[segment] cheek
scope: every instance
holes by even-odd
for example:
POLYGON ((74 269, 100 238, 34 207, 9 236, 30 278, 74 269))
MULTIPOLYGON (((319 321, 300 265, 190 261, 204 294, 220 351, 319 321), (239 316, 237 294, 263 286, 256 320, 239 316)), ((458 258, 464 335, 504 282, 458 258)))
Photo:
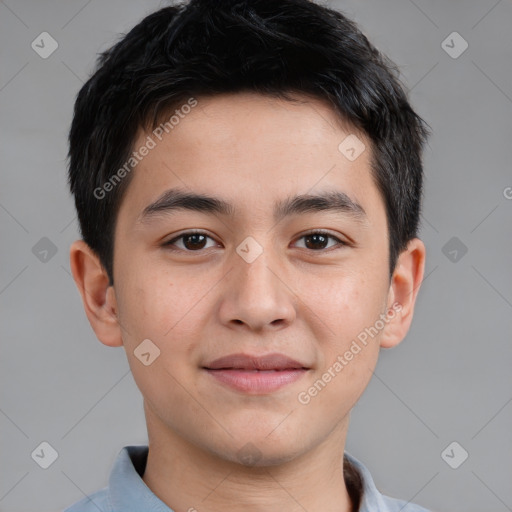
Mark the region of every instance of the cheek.
POLYGON ((172 379, 172 375, 180 381, 189 380, 197 358, 195 351, 204 329, 204 325, 211 316, 204 296, 210 285, 203 279, 194 279, 182 272, 170 272, 153 264, 146 269, 142 268, 134 269, 124 284, 122 306, 120 316, 123 326, 123 341, 130 364, 136 372, 135 379, 138 375, 144 379, 147 372, 136 359, 134 352, 143 340, 149 339, 160 351, 150 374, 152 380, 172 379))
POLYGON ((382 314, 386 288, 364 276, 354 275, 326 283, 323 292, 314 294, 308 306, 322 319, 319 329, 323 331, 317 333, 319 364, 314 380, 310 383, 311 387, 304 389, 299 401, 301 403, 311 402, 312 410, 317 408, 338 421, 348 412, 363 392, 370 380, 378 358, 380 331, 371 330, 382 314))
POLYGON ((310 297, 304 301, 311 309, 317 315, 324 321, 324 326, 341 345, 357 336, 361 331, 370 326, 378 319, 386 300, 387 289, 382 283, 382 279, 378 280, 372 275, 354 272, 346 273, 338 278, 333 274, 330 279, 323 279, 320 286, 318 281, 305 282, 301 292, 303 297, 310 297))
POLYGON ((174 330, 179 330, 182 320, 192 314, 196 305, 204 293, 201 283, 196 280, 189 279, 178 272, 171 273, 166 269, 153 264, 146 267, 133 268, 124 282, 122 293, 123 298, 120 310, 127 330, 140 336, 164 340, 171 335, 174 330))
MULTIPOLYGON (((385 305, 386 289, 383 279, 372 273, 355 272, 326 282, 322 293, 315 293, 309 307, 323 319, 320 329, 324 332, 315 334, 319 344, 319 362, 318 373, 310 391, 315 403, 314 407, 331 409, 334 417, 345 414, 353 405, 362 393, 370 380, 378 358, 381 330, 376 331, 372 328, 379 319, 385 305), (333 409, 332 404, 338 404, 333 409)), ((306 401, 310 394, 306 391, 306 401)))
POLYGON ((146 271, 142 268, 134 269, 129 278, 123 282, 123 294, 120 303, 120 319, 122 323, 124 347, 135 382, 146 399, 158 410, 168 410, 171 405, 187 401, 187 394, 179 383, 186 383, 192 387, 194 366, 192 353, 196 337, 190 329, 196 309, 194 305, 201 296, 200 291, 192 282, 189 286, 185 286, 182 278, 168 275, 165 271, 159 272, 153 265, 150 271, 146 271), (148 346, 143 353, 150 353, 148 366, 144 362, 144 358, 140 356, 142 346, 148 346), (151 340, 149 346, 145 340, 151 340))

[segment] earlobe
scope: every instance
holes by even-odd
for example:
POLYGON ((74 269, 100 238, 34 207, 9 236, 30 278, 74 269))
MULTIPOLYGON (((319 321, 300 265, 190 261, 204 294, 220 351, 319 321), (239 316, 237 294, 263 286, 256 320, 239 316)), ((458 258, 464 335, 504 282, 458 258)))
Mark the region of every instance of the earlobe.
POLYGON ((409 242, 407 247, 399 256, 391 281, 388 297, 388 315, 389 321, 381 337, 380 346, 384 348, 391 348, 399 344, 405 337, 411 325, 416 299, 424 274, 426 251, 424 244, 420 239, 415 238, 409 242))
POLYGON ((85 312, 98 339, 107 346, 122 346, 121 332, 117 317, 117 305, 113 287, 109 285, 109 278, 96 253, 82 240, 77 240, 70 247, 70 265, 73 277, 81 295, 85 312))

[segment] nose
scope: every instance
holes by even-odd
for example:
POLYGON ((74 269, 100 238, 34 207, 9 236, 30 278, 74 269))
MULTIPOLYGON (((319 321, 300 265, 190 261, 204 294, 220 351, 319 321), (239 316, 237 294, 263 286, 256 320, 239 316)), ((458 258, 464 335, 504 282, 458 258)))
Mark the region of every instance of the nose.
POLYGON ((270 330, 278 330, 284 328, 292 323, 296 315, 296 298, 290 278, 284 270, 285 266, 279 259, 278 255, 271 255, 271 248, 265 248, 261 254, 253 261, 249 263, 237 253, 233 253, 233 266, 223 285, 222 300, 219 311, 221 322, 231 327, 243 328, 255 331, 270 330))

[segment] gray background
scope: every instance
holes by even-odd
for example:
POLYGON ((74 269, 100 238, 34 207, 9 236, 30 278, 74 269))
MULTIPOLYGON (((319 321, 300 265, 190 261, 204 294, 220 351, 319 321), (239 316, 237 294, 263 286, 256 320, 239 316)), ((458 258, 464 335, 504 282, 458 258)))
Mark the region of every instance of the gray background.
MULTIPOLYGON (((373 380, 352 414, 347 450, 368 466, 381 492, 413 501, 437 511, 494 512, 512 510, 512 376, 512 257, 512 129, 512 2, 508 0, 346 0, 326 3, 354 17, 374 44, 398 63, 416 109, 434 130, 425 155, 425 202, 421 236, 427 247, 427 269, 411 331, 403 343, 393 350, 383 350, 373 380), (444 461, 440 453, 455 440, 469 453, 469 458, 455 470, 444 461), (469 43, 469 48, 455 60, 443 49, 442 42, 455 30, 469 43)), ((153 0, 64 1, 8 0, 0 1, 0 42, 1 176, 0 201, 1 249, 0 286, 2 355, 0 365, 0 508, 1 512, 57 511, 105 485, 116 454, 123 445, 147 443, 141 398, 129 371, 123 348, 109 349, 97 341, 87 321, 69 269, 68 247, 78 236, 74 207, 66 185, 67 136, 75 95, 93 67, 97 52, 108 47, 145 15, 166 3, 153 0), (31 453, 44 440, 58 451, 58 459, 45 471, 32 460, 31 453), (60 47, 44 60, 30 46, 42 31, 49 31, 60 47), (41 253, 48 241, 39 242, 44 236, 51 240, 58 252, 41 253)), ((448 38, 452 53, 461 48, 461 40, 448 38)), ((461 447, 450 453, 452 462, 461 458, 461 447)))

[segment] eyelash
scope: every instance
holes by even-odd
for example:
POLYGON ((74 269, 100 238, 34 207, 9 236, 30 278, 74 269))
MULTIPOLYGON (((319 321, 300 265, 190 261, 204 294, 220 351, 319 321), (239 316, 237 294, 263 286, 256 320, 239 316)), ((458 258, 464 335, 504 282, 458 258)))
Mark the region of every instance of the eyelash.
MULTIPOLYGON (((199 253, 206 249, 200 249, 196 250, 196 251, 172 247, 174 243, 180 240, 189 236, 196 235, 203 235, 213 240, 213 238, 206 233, 199 231, 190 231, 181 234, 178 236, 162 244, 163 247, 168 248, 173 251, 179 251, 191 253, 199 253)), ((321 230, 316 230, 304 234, 296 240, 299 240, 309 236, 316 235, 320 235, 335 240, 339 246, 348 246, 349 244, 338 238, 328 232, 321 230)), ((335 246, 328 248, 315 250, 313 249, 309 249, 310 251, 317 252, 324 252, 337 247, 335 246)))

